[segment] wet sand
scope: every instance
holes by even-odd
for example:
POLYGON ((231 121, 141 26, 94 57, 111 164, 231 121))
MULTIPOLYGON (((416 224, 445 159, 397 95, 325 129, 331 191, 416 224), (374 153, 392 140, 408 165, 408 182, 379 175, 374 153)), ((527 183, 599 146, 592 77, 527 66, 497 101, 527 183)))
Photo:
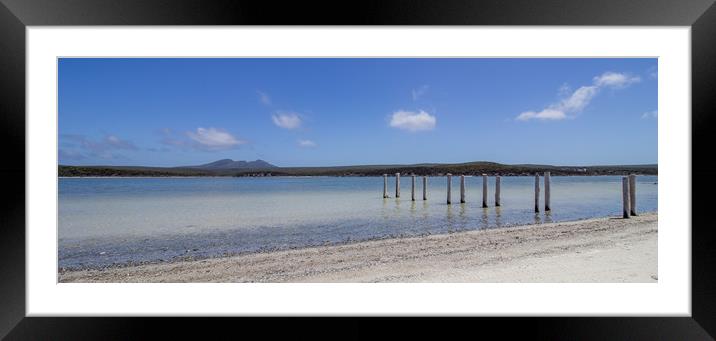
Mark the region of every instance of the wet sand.
POLYGON ((94 270, 62 271, 58 276, 59 282, 620 282, 657 282, 657 213, 648 213, 629 219, 615 217, 454 233, 450 234, 368 241, 343 245, 314 247, 302 249, 250 254, 229 257, 94 270))

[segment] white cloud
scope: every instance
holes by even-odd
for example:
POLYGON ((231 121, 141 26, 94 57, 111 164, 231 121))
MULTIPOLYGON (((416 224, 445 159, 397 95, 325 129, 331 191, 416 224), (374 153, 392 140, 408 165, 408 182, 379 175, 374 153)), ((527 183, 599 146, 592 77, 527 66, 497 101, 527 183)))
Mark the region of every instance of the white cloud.
POLYGON ((260 102, 264 104, 265 105, 272 105, 272 102, 270 97, 268 94, 261 91, 257 91, 257 94, 258 92, 260 102))
POLYGON ((421 97, 426 94, 429 88, 429 86, 427 85, 423 85, 417 89, 413 89, 412 92, 412 97, 414 101, 418 100, 421 97))
POLYGON ((59 148, 58 153, 58 155, 60 163, 62 163, 68 161, 72 161, 85 159, 87 157, 83 153, 76 150, 69 150, 61 148, 59 148))
POLYGON ((131 141, 122 139, 114 135, 105 135, 102 139, 96 140, 83 135, 73 134, 61 134, 59 140, 60 144, 59 153, 60 161, 63 162, 67 160, 96 159, 127 159, 124 155, 118 153, 118 151, 136 151, 140 149, 131 141))
POLYGON ((642 119, 653 118, 657 118, 658 116, 658 111, 656 110, 652 110, 654 111, 644 112, 641 117, 642 119))
POLYGON ((540 112, 531 111, 521 112, 516 118, 516 120, 525 121, 533 119, 546 120, 560 120, 568 118, 572 118, 587 107, 591 101, 598 93, 601 88, 613 88, 617 89, 626 87, 641 80, 639 77, 629 75, 624 73, 606 72, 601 75, 594 77, 592 85, 582 86, 570 94, 569 94, 565 84, 559 90, 560 95, 564 97, 560 102, 549 105, 540 112))
POLYGON ((568 97, 562 100, 556 107, 559 110, 570 113, 575 113, 580 112, 587 106, 597 93, 599 89, 595 86, 582 86, 573 93, 568 97))
POLYGON ((295 113, 278 113, 272 116, 272 120, 275 125, 282 128, 287 129, 295 129, 300 127, 302 122, 301 118, 295 113))
POLYGON ((573 92, 570 96, 555 104, 551 105, 539 112, 531 111, 524 112, 518 115, 516 119, 522 121, 533 119, 546 120, 560 120, 568 118, 570 114, 581 112, 590 102, 597 93, 599 89, 595 86, 583 86, 573 92))
POLYGON ((433 116, 422 110, 418 112, 413 112, 401 110, 393 113, 389 125, 395 128, 411 131, 412 132, 430 130, 434 129, 436 122, 435 116, 433 116))
POLYGON ((559 89, 558 94, 563 97, 569 95, 571 92, 571 88, 568 83, 564 83, 559 89))
POLYGON ((239 140, 226 131, 214 128, 204 128, 200 127, 194 132, 186 132, 187 136, 194 142, 194 147, 201 149, 210 151, 230 149, 247 142, 245 141, 239 140))
POLYGON ((301 147, 309 148, 316 147, 317 145, 314 141, 308 140, 298 140, 298 145, 301 147))
POLYGON ((181 148, 184 147, 189 147, 189 145, 185 139, 177 138, 171 129, 167 128, 163 128, 159 131, 162 137, 160 141, 163 144, 167 146, 177 147, 181 148))
POLYGON ((625 87, 633 83, 638 83, 641 79, 637 76, 631 76, 627 74, 623 73, 610 72, 606 72, 599 76, 594 77, 594 84, 599 87, 611 87, 620 88, 625 87))
POLYGON ((118 149, 133 150, 137 150, 138 148, 130 141, 125 140, 121 139, 116 136, 112 135, 108 135, 107 137, 106 135, 105 141, 106 145, 110 148, 118 149))
POLYGON ((566 118, 566 115, 564 111, 552 109, 545 109, 539 112, 530 111, 522 113, 515 119, 524 121, 532 119, 549 120, 560 120, 566 118))

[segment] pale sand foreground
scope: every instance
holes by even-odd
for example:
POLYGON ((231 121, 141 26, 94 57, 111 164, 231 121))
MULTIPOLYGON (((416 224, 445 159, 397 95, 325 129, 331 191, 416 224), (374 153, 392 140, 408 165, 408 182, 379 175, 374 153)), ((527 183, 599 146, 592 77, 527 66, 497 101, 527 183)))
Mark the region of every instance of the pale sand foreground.
POLYGON ((232 257, 147 265, 101 270, 71 271, 59 274, 59 282, 657 282, 657 213, 650 213, 629 219, 605 218, 571 222, 536 225, 420 237, 377 240, 344 245, 315 247, 303 249, 242 255, 232 257))

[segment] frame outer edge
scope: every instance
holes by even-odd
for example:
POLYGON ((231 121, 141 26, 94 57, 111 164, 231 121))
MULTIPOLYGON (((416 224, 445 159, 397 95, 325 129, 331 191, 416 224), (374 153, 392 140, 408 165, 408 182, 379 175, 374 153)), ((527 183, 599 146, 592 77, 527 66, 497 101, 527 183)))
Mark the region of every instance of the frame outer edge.
POLYGON ((716 185, 712 180, 716 170, 710 165, 712 160, 709 156, 714 154, 710 148, 713 143, 713 130, 716 125, 716 98, 713 93, 716 88, 716 4, 712 4, 691 27, 692 48, 692 186, 692 317, 712 336, 716 335, 716 279, 714 272, 716 268, 716 235, 707 215, 712 201, 708 196, 712 191, 716 191, 716 185))
POLYGON ((0 127, 4 145, 2 151, 3 161, 0 165, 0 185, 7 200, 1 205, 0 224, 0 288, 0 337, 4 336, 17 324, 22 321, 25 315, 25 282, 25 123, 25 59, 26 35, 25 26, 14 13, 0 3, 0 127))
POLYGON ((674 0, 482 0, 422 0, 400 1, 363 0, 350 2, 306 0, 302 1, 252 0, 184 0, 180 1, 146 0, 1 0, 27 25, 578 25, 651 25, 690 26, 714 0, 691 0, 687 2, 674 0))
MULTIPOLYGON (((101 12, 102 5, 91 6, 89 12, 79 10, 91 1, 77 1, 76 5, 58 10, 57 6, 53 6, 43 14, 42 5, 48 1, 27 1, 28 5, 24 7, 21 1, 4 0, 0 5, 0 95, 3 99, 0 103, 0 124, 6 137, 5 161, 0 168, 2 184, 8 198, 14 199, 14 204, 2 206, 3 213, 0 218, 0 265, 4 277, 0 284, 0 337, 4 336, 19 322, 28 322, 25 316, 25 193, 24 182, 17 181, 18 176, 25 179, 25 22, 37 25, 147 24, 197 24, 212 19, 212 10, 199 15, 197 19, 188 18, 181 10, 141 15, 140 11, 150 9, 134 3, 119 13, 101 12), (122 13, 131 15, 135 11, 136 15, 132 18, 120 18, 122 13), (170 19, 166 16, 181 14, 170 19)), ((688 14, 693 14, 699 8, 709 8, 698 11, 698 19, 685 22, 686 15, 680 10, 674 20, 664 20, 662 16, 650 21, 643 19, 654 12, 645 11, 631 23, 626 23, 621 16, 616 21, 599 17, 586 24, 687 25, 692 22, 692 70, 699 70, 695 75, 692 71, 692 150, 693 181, 716 174, 715 170, 708 170, 708 160, 697 161, 696 154, 709 155, 709 131, 716 121, 712 114, 715 102, 713 91, 716 87, 716 9, 713 0, 702 1, 690 4, 688 14)), ((693 319, 712 335, 716 335, 716 306, 711 304, 716 296, 716 283, 712 272, 716 265, 716 250, 712 247, 716 239, 703 230, 712 228, 707 224, 702 224, 702 230, 692 229, 692 283, 693 319)), ((405 17, 390 11, 383 14, 374 13, 378 19, 365 19, 370 23, 392 21, 391 16, 399 17, 397 23, 412 24, 444 23, 453 19, 453 24, 510 24, 509 13, 503 13, 501 18, 482 21, 480 16, 454 14, 455 19, 440 11, 445 16, 425 22, 405 21, 405 17)), ((708 181, 699 181, 699 188, 693 188, 693 212, 705 212, 709 202, 704 195, 716 187, 708 181)), ((229 14, 213 14, 226 24, 230 23, 251 24, 255 19, 247 19, 252 10, 229 14)), ((580 19, 561 19, 553 15, 541 20, 543 24, 572 24, 580 19)), ((538 24, 541 19, 530 19, 528 24, 538 24)), ((371 10, 379 10, 381 6, 370 5, 371 10)), ((695 224, 698 216, 693 215, 695 224)), ((256 8, 248 5, 242 8, 256 8)), ((424 13, 417 16, 424 19, 424 13)))

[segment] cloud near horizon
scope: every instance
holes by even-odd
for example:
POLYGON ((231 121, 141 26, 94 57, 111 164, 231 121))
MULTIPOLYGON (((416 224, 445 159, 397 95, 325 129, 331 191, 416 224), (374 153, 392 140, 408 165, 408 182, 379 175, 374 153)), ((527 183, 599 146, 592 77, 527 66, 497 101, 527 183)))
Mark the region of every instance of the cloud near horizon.
POLYGON ((242 144, 246 144, 246 141, 240 140, 234 137, 233 135, 222 129, 212 128, 206 128, 200 127, 195 130, 186 132, 187 137, 192 141, 194 148, 209 151, 215 151, 232 149, 242 144))
POLYGON ((301 139, 299 140, 298 141, 298 145, 299 147, 308 148, 312 148, 317 146, 317 145, 314 141, 310 140, 305 140, 301 139))
POLYGON ((436 117, 422 110, 415 112, 400 110, 392 114, 389 125, 395 128, 412 132, 432 130, 436 125, 436 117))
POLYGON ((116 152, 121 151, 135 151, 140 149, 134 143, 128 140, 122 139, 114 135, 109 134, 98 140, 94 140, 84 135, 74 134, 63 134, 59 135, 61 147, 57 150, 60 161, 65 160, 80 160, 90 158, 95 158, 111 160, 114 159, 125 159, 126 157, 116 152))
POLYGON ((642 119, 653 118, 657 118, 658 116, 658 111, 656 110, 652 110, 654 111, 644 112, 641 117, 642 119))
POLYGON ((281 128, 290 130, 299 128, 302 124, 302 120, 298 114, 291 112, 287 112, 283 113, 279 112, 279 113, 272 115, 272 120, 275 125, 281 128))
MULTIPOLYGON (((162 136, 160 143, 168 147, 186 150, 208 151, 210 152, 234 149, 241 145, 248 143, 248 141, 237 138, 225 130, 211 127, 207 128, 200 127, 193 131, 187 131, 182 134, 175 134, 170 128, 164 128, 159 132, 162 136)), ((149 151, 168 151, 172 149, 164 148, 150 148, 149 151)))
MULTIPOLYGON (((515 119, 519 121, 525 121, 533 119, 544 120, 560 120, 568 118, 573 118, 587 107, 591 101, 598 93, 600 89, 607 88, 620 89, 641 81, 640 77, 622 73, 606 72, 601 75, 593 77, 593 85, 582 86, 566 97, 557 103, 552 104, 540 111, 528 111, 520 113, 515 119)), ((564 93, 565 86, 560 87, 560 92, 564 93)))

